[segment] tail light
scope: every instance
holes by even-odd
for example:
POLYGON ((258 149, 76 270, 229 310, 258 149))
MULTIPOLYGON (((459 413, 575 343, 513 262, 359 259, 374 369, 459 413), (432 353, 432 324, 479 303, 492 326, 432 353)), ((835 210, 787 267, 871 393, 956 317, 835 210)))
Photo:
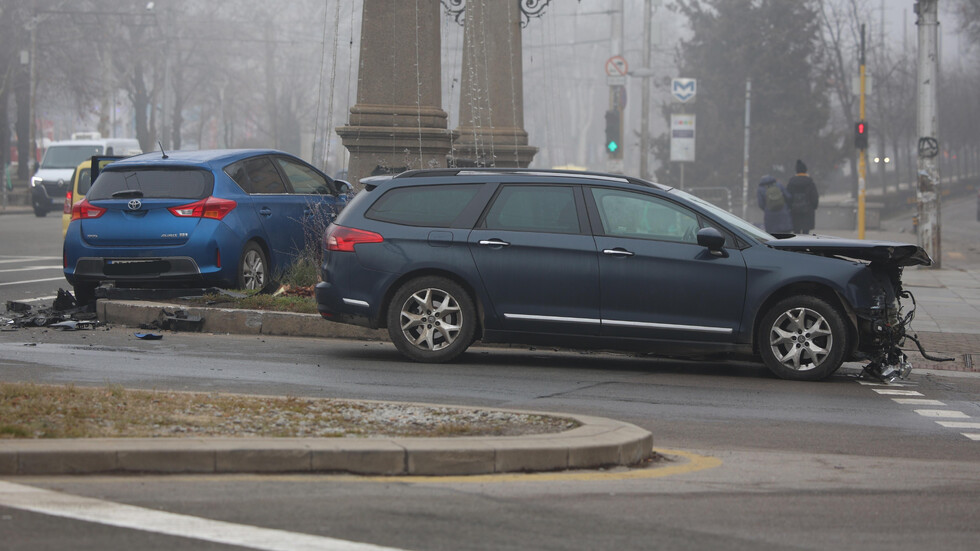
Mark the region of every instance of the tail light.
POLYGON ((355 245, 363 243, 380 243, 384 241, 383 237, 378 233, 331 224, 326 231, 324 238, 324 242, 325 248, 329 251, 334 251, 353 252, 355 245))
POLYGON ((186 218, 207 218, 219 220, 223 219, 227 214, 237 206, 236 201, 209 196, 207 198, 188 204, 180 206, 167 208, 174 216, 186 218))
POLYGON ((71 206, 71 219, 72 221, 80 219, 93 219, 101 217, 106 212, 105 208, 97 207, 89 203, 86 198, 71 206))
POLYGON ((73 194, 71 190, 67 191, 65 201, 63 207, 63 214, 72 214, 72 200, 73 194))

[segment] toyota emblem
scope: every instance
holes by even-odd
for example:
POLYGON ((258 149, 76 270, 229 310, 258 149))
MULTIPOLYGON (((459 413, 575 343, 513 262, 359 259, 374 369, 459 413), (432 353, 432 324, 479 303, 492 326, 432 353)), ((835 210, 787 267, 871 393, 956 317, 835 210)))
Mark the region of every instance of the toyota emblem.
POLYGON ((131 199, 128 203, 128 208, 131 210, 138 210, 140 209, 142 204, 140 200, 138 199, 131 199))

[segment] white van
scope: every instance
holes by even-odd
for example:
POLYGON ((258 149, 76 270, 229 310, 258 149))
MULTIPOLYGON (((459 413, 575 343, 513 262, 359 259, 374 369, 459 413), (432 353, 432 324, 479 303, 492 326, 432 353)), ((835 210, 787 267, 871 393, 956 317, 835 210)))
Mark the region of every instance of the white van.
POLYGON ((48 145, 37 172, 32 177, 30 183, 33 209, 36 216, 43 217, 51 210, 62 210, 67 190, 70 185, 74 169, 83 161, 95 155, 115 155, 128 156, 142 153, 139 143, 136 139, 105 138, 99 139, 68 140, 53 142, 48 145))

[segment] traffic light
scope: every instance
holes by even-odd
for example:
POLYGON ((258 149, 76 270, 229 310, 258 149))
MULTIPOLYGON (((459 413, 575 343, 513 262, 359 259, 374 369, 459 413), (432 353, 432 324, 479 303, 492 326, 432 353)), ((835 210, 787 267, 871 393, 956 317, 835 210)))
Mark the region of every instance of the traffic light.
POLYGON ((621 148, 621 119, 620 112, 615 109, 610 109, 605 112, 605 118, 606 124, 605 129, 606 137, 605 146, 608 153, 612 156, 617 156, 621 148))
POLYGON ((860 120, 855 123, 855 135, 854 139, 856 148, 860 150, 866 150, 868 146, 868 126, 866 120, 860 120))

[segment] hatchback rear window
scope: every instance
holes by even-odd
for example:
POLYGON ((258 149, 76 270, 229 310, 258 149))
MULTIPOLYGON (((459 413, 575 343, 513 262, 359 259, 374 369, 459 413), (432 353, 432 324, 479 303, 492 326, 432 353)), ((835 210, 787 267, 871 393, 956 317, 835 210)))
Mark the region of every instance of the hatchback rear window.
POLYGON ((453 221, 459 216, 481 188, 481 183, 472 185, 443 185, 408 187, 393 189, 387 192, 371 206, 365 214, 365 218, 386 222, 417 226, 450 227, 453 221))
POLYGON ((147 198, 201 199, 211 195, 214 183, 213 176, 208 170, 189 168, 187 169, 142 169, 125 171, 121 170, 105 170, 99 174, 88 195, 90 201, 113 198, 113 194, 128 191, 142 191, 142 197, 147 198))

